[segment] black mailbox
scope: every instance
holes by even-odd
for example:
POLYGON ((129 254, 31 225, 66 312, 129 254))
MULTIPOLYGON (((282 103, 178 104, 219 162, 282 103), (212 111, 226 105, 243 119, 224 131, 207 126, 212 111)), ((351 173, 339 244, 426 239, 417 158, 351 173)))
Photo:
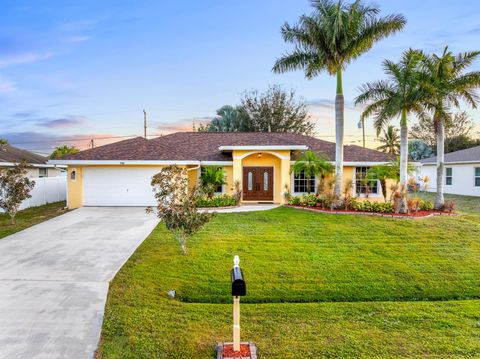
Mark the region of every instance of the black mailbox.
POLYGON ((236 266, 231 270, 232 284, 232 296, 245 296, 246 294, 246 286, 241 268, 237 266, 236 266))

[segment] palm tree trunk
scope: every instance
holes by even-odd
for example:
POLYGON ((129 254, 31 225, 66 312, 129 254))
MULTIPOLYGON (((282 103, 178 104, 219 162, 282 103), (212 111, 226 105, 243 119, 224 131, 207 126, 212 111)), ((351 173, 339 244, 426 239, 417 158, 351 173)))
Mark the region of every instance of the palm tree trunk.
MULTIPOLYGON (((408 153, 408 132, 407 111, 404 109, 401 116, 401 137, 400 160, 400 191, 404 192, 403 191, 407 189, 408 153)), ((399 211, 401 213, 408 213, 408 207, 407 200, 406 196, 402 196, 399 211)))
POLYGON ((437 149, 437 190, 435 202, 435 209, 442 210, 444 206, 444 144, 444 123, 443 119, 438 120, 434 123, 436 123, 437 149))
POLYGON ((337 70, 337 84, 335 104, 336 135, 336 148, 335 159, 336 173, 335 194, 338 200, 341 198, 342 190, 344 146, 343 147, 344 135, 344 100, 342 84, 342 69, 337 70))

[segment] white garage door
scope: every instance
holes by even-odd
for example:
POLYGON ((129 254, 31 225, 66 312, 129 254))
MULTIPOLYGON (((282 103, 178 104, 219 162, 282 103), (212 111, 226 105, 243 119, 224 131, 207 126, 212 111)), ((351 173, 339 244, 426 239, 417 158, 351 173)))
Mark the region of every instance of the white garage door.
POLYGON ((153 175, 159 172, 159 168, 138 168, 134 167, 126 168, 102 168, 88 167, 83 169, 83 206, 154 206, 156 203, 150 182, 153 175))

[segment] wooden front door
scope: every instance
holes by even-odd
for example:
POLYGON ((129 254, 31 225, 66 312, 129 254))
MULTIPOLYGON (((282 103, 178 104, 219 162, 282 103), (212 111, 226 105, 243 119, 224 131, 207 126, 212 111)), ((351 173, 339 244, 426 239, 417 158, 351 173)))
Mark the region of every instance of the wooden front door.
POLYGON ((248 201, 273 201, 273 177, 274 171, 273 167, 243 167, 243 200, 248 201))

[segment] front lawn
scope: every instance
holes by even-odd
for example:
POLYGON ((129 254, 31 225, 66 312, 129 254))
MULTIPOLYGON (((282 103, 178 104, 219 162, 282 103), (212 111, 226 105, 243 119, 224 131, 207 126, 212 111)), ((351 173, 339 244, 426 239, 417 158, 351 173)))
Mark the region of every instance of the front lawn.
POLYGON ((420 220, 411 220, 314 213, 290 208, 280 208, 265 212, 220 214, 190 241, 188 257, 180 255, 178 246, 161 223, 122 269, 111 284, 98 356, 108 358, 213 358, 216 341, 231 340, 231 298, 229 292, 229 272, 234 254, 238 254, 247 280, 247 297, 242 298, 242 339, 256 341, 261 358, 276 358, 408 356, 480 356, 480 277, 478 266, 480 259, 480 215, 473 213, 459 217, 438 217, 420 220), (177 300, 168 299, 166 292, 171 289, 177 290, 177 300))
POLYGON ((0 239, 9 235, 59 215, 65 213, 65 202, 62 201, 37 207, 32 207, 18 212, 15 218, 15 223, 12 225, 10 221, 10 217, 6 214, 0 212, 0 239))

